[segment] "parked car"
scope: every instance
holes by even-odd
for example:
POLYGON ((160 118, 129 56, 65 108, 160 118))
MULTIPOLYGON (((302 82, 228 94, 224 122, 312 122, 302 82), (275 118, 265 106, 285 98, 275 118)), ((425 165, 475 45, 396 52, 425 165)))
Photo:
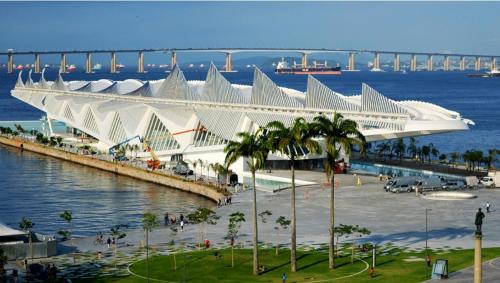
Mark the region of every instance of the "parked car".
POLYGON ((407 192, 411 192, 412 190, 412 188, 410 184, 402 184, 402 185, 394 187, 391 188, 391 192, 396 193, 407 192))
POLYGON ((448 191, 457 190, 461 190, 467 187, 465 181, 461 180, 448 180, 442 187, 443 190, 450 190, 448 191))
POLYGON ((398 188, 404 185, 411 187, 416 181, 420 180, 420 177, 411 176, 409 177, 401 177, 392 179, 384 186, 384 190, 387 192, 392 191, 392 188, 398 188))
POLYGON ((412 189, 414 190, 418 190, 419 192, 430 191, 441 189, 443 184, 440 178, 432 177, 428 177, 430 178, 425 178, 418 181, 413 185, 412 189))
POLYGON ((480 184, 486 187, 492 188, 499 187, 500 185, 500 174, 494 174, 496 175, 483 177, 482 178, 478 180, 480 184))

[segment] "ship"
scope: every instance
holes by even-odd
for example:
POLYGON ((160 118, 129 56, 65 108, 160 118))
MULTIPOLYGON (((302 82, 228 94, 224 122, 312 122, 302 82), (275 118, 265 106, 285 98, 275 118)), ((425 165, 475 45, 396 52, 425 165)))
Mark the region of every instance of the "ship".
POLYGON ((102 68, 102 64, 98 63, 97 63, 93 66, 92 70, 101 70, 102 68))
POLYGON ((328 66, 327 61, 323 63, 318 63, 314 61, 312 66, 304 66, 301 64, 297 64, 294 62, 291 68, 288 63, 282 58, 280 62, 276 65, 275 74, 310 74, 333 75, 341 75, 341 66, 332 67, 328 66))
POLYGON ((74 64, 70 64, 72 65, 67 66, 66 69, 67 72, 72 72, 76 71, 77 68, 76 67, 74 64))

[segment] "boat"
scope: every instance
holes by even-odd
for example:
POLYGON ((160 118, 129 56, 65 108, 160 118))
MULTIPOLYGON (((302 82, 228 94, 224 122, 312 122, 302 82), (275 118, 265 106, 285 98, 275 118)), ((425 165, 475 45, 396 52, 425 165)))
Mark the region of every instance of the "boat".
POLYGON ((23 70, 24 68, 24 66, 20 64, 20 65, 15 66, 15 69, 18 70, 23 70))
POLYGON ((199 66, 200 68, 204 68, 204 64, 200 64, 199 66))
POLYGON ((76 70, 76 66, 74 64, 70 64, 72 65, 67 66, 66 71, 69 72, 74 72, 76 70))
POLYGON ((50 68, 50 65, 49 64, 45 64, 44 67, 45 68, 50 68))
POLYGON ((100 63, 96 63, 93 67, 92 70, 101 70, 102 69, 102 65, 100 63))
POLYGON ((166 68, 170 65, 166 64, 161 64, 160 63, 159 68, 166 68))
POLYGON ((468 77, 482 77, 486 78, 495 77, 500 77, 500 70, 496 69, 494 69, 485 73, 473 74, 467 74, 468 77))
POLYGON ((370 72, 383 72, 385 71, 379 68, 374 68, 376 67, 372 68, 371 67, 370 72))
POLYGON ((124 65, 120 63, 116 65, 116 68, 117 70, 125 68, 125 65, 124 65))
POLYGON ((193 68, 194 67, 194 63, 193 65, 192 63, 188 65, 189 68, 193 68))
POLYGON ((298 64, 294 62, 291 68, 288 63, 282 58, 280 62, 279 61, 277 65, 275 71, 276 74, 311 74, 334 75, 341 75, 341 70, 340 66, 332 67, 328 66, 327 61, 323 63, 318 63, 314 61, 312 66, 303 66, 302 64, 298 64))

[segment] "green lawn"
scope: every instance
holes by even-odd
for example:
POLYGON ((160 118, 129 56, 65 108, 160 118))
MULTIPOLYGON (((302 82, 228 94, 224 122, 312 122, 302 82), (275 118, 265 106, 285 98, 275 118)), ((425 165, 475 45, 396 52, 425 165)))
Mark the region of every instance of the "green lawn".
MULTIPOLYGON (((261 263, 269 270, 259 276, 251 276, 252 264, 252 251, 248 249, 235 250, 235 267, 231 268, 231 254, 230 249, 217 251, 221 254, 220 258, 214 255, 215 250, 189 252, 177 255, 177 270, 174 270, 173 256, 156 256, 150 259, 150 274, 151 278, 175 282, 281 282, 281 274, 286 273, 288 277, 287 282, 308 282, 326 280, 337 282, 420 282, 429 278, 430 270, 423 261, 404 261, 413 258, 425 258, 425 252, 401 252, 396 249, 377 257, 376 274, 374 278, 370 278, 367 271, 362 271, 367 267, 364 262, 357 260, 351 265, 349 254, 336 259, 337 268, 333 270, 328 270, 328 257, 325 251, 307 251, 298 252, 298 271, 292 274, 289 270, 289 250, 282 250, 279 256, 275 256, 273 249, 260 250, 261 263), (334 280, 354 273, 362 272, 352 277, 334 280)), ((438 251, 432 251, 432 259, 448 259, 450 272, 455 271, 473 265, 473 250, 449 250, 440 255, 438 251)), ((146 282, 146 280, 131 275, 123 278, 98 278, 98 282, 146 282)), ((139 261, 130 267, 131 271, 142 276, 146 276, 146 261, 139 261)), ((500 247, 490 249, 483 249, 483 256, 485 260, 500 256, 500 247)), ((371 257, 367 254, 366 262, 371 263, 371 257)))

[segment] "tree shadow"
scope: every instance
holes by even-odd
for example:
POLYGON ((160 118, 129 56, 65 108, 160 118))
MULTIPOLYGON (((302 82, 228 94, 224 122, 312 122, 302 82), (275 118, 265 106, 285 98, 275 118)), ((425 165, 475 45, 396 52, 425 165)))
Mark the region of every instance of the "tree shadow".
MULTIPOLYGON (((285 266, 291 264, 291 261, 287 261, 279 265, 271 267, 272 268, 267 269, 263 272, 260 274, 265 274, 272 271, 276 270, 285 266)), ((302 259, 308 256, 310 256, 310 254, 302 254, 296 258, 297 263, 302 259)))
POLYGON ((298 271, 306 269, 321 263, 329 261, 328 260, 328 258, 326 258, 324 259, 318 260, 309 264, 299 267, 297 270, 298 271))
MULTIPOLYGON (((407 232, 402 232, 382 235, 378 234, 368 236, 363 238, 366 242, 370 242, 380 244, 391 242, 404 241, 409 243, 407 244, 413 244, 425 241, 426 239, 426 231, 409 231, 407 232)), ((435 230, 428 230, 428 238, 434 240, 453 240, 471 236, 474 232, 474 229, 469 228, 465 227, 459 228, 447 228, 435 230)))

